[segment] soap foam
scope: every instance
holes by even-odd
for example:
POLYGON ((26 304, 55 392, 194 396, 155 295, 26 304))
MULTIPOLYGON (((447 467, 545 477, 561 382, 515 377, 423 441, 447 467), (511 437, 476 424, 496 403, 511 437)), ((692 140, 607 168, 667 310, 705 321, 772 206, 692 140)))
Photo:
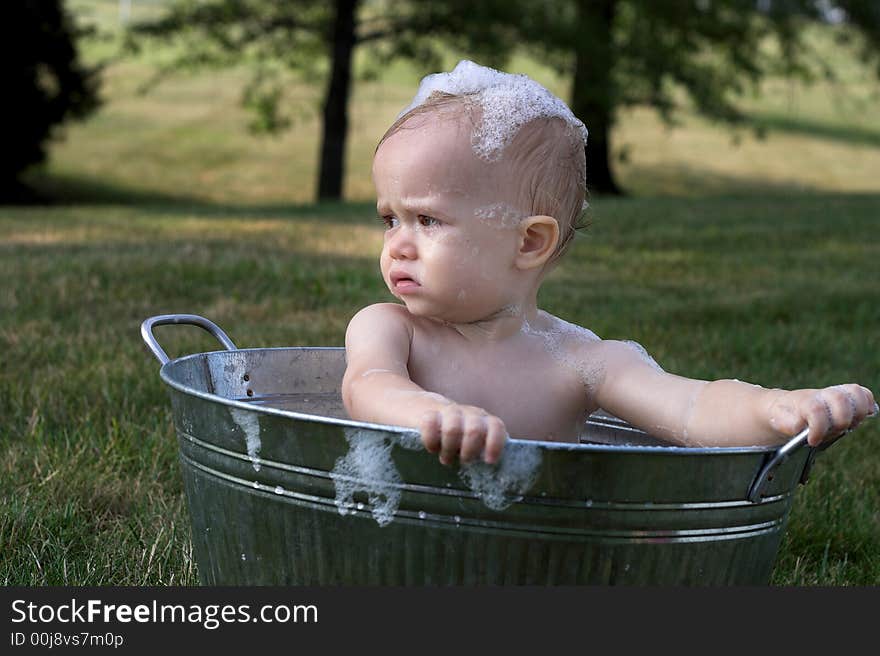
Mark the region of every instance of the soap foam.
POLYGON ((335 502, 340 515, 346 515, 356 507, 353 497, 356 492, 365 492, 369 500, 372 516, 380 526, 385 526, 393 520, 401 498, 401 489, 402 479, 391 457, 393 443, 387 435, 369 430, 345 428, 345 436, 350 445, 348 453, 337 460, 331 474, 336 490, 335 502))
POLYGON ((514 137, 521 127, 538 118, 560 118, 572 126, 586 145, 588 132, 583 123, 575 117, 566 104, 541 85, 522 74, 509 74, 462 59, 451 72, 428 75, 422 79, 418 90, 411 104, 400 113, 400 117, 422 104, 436 91, 467 97, 479 107, 482 115, 472 134, 472 146, 476 155, 487 161, 497 161, 505 147, 514 137))
POLYGON ((230 410, 231 415, 234 421, 244 433, 245 437, 247 453, 252 462, 252 465, 255 471, 260 471, 259 454, 261 449, 260 428, 259 419, 258 415, 250 411, 232 407, 230 410))
POLYGON ((520 499, 531 488, 538 476, 542 459, 540 447, 534 444, 507 442, 498 463, 493 465, 480 461, 462 464, 459 469, 459 475, 462 480, 483 502, 486 506, 494 510, 502 510, 520 499))
POLYGON ((516 227, 522 219, 526 217, 526 214, 514 207, 506 203, 496 203, 489 205, 477 208, 475 212, 474 216, 479 219, 485 224, 499 229, 516 227))
POLYGON ((522 328, 523 333, 536 336, 542 339, 548 353, 556 360, 576 373, 588 390, 592 392, 600 385, 604 375, 604 368, 601 363, 589 362, 570 356, 563 347, 563 342, 567 340, 575 340, 582 344, 588 342, 600 341, 599 337, 593 332, 588 329, 565 321, 551 315, 550 320, 552 324, 551 328, 543 329, 524 321, 522 328))
POLYGON ((655 369, 661 372, 665 372, 660 365, 654 360, 643 346, 637 342, 630 340, 622 342, 637 352, 645 362, 649 364, 655 369))

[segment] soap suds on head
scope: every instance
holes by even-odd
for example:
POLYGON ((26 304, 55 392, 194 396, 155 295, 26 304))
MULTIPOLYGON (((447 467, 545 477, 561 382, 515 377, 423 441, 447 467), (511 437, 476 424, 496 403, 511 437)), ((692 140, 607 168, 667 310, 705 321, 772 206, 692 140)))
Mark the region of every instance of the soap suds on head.
POLYGON ((513 503, 520 500, 527 491, 531 488, 538 476, 542 459, 540 447, 534 444, 508 442, 505 446, 500 461, 494 466, 481 461, 462 464, 459 470, 459 475, 462 480, 483 502, 486 506, 494 510, 503 510, 513 503))
POLYGON ((253 412, 233 407, 229 410, 234 421, 244 433, 247 452, 255 471, 260 471, 259 455, 261 447, 259 418, 257 414, 253 412))
POLYGON ((393 442, 389 436, 374 431, 345 428, 345 434, 350 446, 348 453, 337 460, 331 474, 336 490, 335 502, 340 514, 345 516, 359 505, 354 503, 354 493, 365 492, 369 500, 372 516, 380 526, 385 526, 393 520, 400 501, 402 479, 391 457, 393 442))
POLYGON ((400 117, 422 104, 435 92, 466 96, 480 108, 482 115, 472 134, 472 145, 476 155, 487 161, 497 161, 505 147, 514 137, 521 127, 538 118, 560 118, 576 129, 585 145, 587 140, 587 130, 583 123, 577 119, 563 101, 526 75, 505 73, 463 59, 452 72, 429 75, 422 79, 416 95, 410 105, 400 113, 400 117))

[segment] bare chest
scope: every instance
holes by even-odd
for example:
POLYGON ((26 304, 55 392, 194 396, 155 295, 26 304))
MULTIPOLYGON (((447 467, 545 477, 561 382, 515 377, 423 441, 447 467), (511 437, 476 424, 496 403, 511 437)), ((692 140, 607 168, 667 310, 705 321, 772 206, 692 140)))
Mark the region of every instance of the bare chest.
POLYGON ((417 335, 413 339, 408 367, 411 379, 426 390, 440 394, 462 404, 478 406, 502 419, 510 435, 516 438, 571 442, 577 441, 587 415, 593 410, 581 378, 534 340, 515 341, 502 344, 492 343, 480 345, 465 343, 456 335, 417 335))

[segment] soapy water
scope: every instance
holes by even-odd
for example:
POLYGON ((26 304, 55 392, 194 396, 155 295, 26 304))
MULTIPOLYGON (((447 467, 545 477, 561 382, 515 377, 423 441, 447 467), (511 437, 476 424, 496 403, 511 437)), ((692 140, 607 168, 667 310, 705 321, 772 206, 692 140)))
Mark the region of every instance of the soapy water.
POLYGON ((503 510, 513 503, 522 499, 523 495, 531 488, 538 476, 542 459, 540 448, 533 444, 507 442, 498 463, 493 465, 480 461, 461 464, 459 471, 460 478, 483 502, 489 508, 495 510, 503 510))
POLYGON ((252 466, 256 472, 260 470, 259 454, 261 449, 260 428, 259 419, 258 415, 249 411, 232 407, 230 411, 233 420, 243 432, 245 437, 247 453, 252 462, 252 466))
MULTIPOLYGON (((409 450, 423 449, 418 433, 391 436, 368 430, 345 428, 349 451, 337 460, 331 474, 335 487, 335 503, 340 515, 353 514, 365 505, 354 501, 355 493, 365 493, 369 500, 370 511, 374 520, 381 526, 387 526, 393 519, 398 509, 402 494, 403 481, 391 456, 395 443, 409 450)), ((532 444, 507 442, 498 463, 493 465, 482 462, 462 464, 459 469, 459 477, 475 495, 488 507, 494 510, 502 510, 521 499, 534 483, 539 473, 542 459, 540 448, 532 444)), ((426 517, 420 513, 421 520, 426 517)))
POLYGON ((385 526, 392 521, 400 502, 402 480, 391 457, 392 443, 390 437, 367 430, 345 428, 345 435, 350 447, 348 453, 337 460, 331 474, 335 487, 335 502, 340 515, 346 515, 355 507, 354 494, 360 492, 366 493, 370 503, 370 510, 373 517, 380 526, 385 526))
POLYGON ((421 80, 419 88, 412 102, 398 116, 402 116, 426 101, 431 94, 438 91, 456 95, 466 96, 481 109, 482 116, 472 135, 472 146, 477 156, 487 161, 497 161, 505 147, 514 137, 521 127, 538 118, 560 118, 573 127, 586 145, 588 132, 583 123, 575 117, 566 104, 544 87, 525 75, 506 73, 463 59, 451 72, 428 75, 421 80))

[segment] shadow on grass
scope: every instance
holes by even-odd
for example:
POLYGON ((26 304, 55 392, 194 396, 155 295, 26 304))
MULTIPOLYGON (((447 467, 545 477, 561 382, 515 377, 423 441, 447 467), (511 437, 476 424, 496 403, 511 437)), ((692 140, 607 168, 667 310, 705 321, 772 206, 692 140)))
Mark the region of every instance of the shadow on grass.
POLYGON ((838 125, 812 120, 806 118, 766 113, 752 114, 751 117, 758 129, 762 129, 771 132, 779 132, 799 135, 854 145, 880 148, 880 132, 869 128, 851 125, 838 125))
POLYGON ((137 206, 140 212, 159 216, 185 213, 202 218, 226 218, 230 217, 259 219, 268 218, 319 218, 338 223, 366 222, 375 216, 375 204, 368 201, 353 202, 345 201, 324 201, 317 203, 223 203, 184 194, 170 194, 143 188, 131 187, 110 183, 87 176, 67 176, 32 172, 26 176, 24 185, 8 205, 54 206, 101 205, 120 205, 137 206))
POLYGON ((684 164, 677 163, 658 166, 649 166, 634 164, 626 166, 621 172, 620 178, 627 193, 637 197, 656 197, 680 199, 722 198, 851 197, 876 196, 880 191, 880 181, 876 191, 837 191, 808 186, 797 180, 769 180, 765 178, 733 176, 709 170, 703 170, 684 164))
MULTIPOLYGON (((28 198, 12 201, 12 205, 68 206, 91 205, 120 205, 136 207, 140 213, 157 217, 187 215, 200 218, 277 219, 317 219, 337 224, 367 223, 375 219, 375 204, 370 201, 325 201, 310 203, 226 203, 184 194, 170 194, 159 191, 110 183, 87 176, 67 176, 34 172, 26 178, 28 198)), ((876 198, 880 192, 880 183, 877 192, 838 192, 806 186, 796 181, 772 181, 755 177, 730 176, 681 164, 651 167, 638 165, 627 166, 620 174, 628 198, 644 200, 655 198, 678 200, 709 198, 719 199, 826 198, 876 198)), ((591 194, 593 200, 622 198, 591 194)))

